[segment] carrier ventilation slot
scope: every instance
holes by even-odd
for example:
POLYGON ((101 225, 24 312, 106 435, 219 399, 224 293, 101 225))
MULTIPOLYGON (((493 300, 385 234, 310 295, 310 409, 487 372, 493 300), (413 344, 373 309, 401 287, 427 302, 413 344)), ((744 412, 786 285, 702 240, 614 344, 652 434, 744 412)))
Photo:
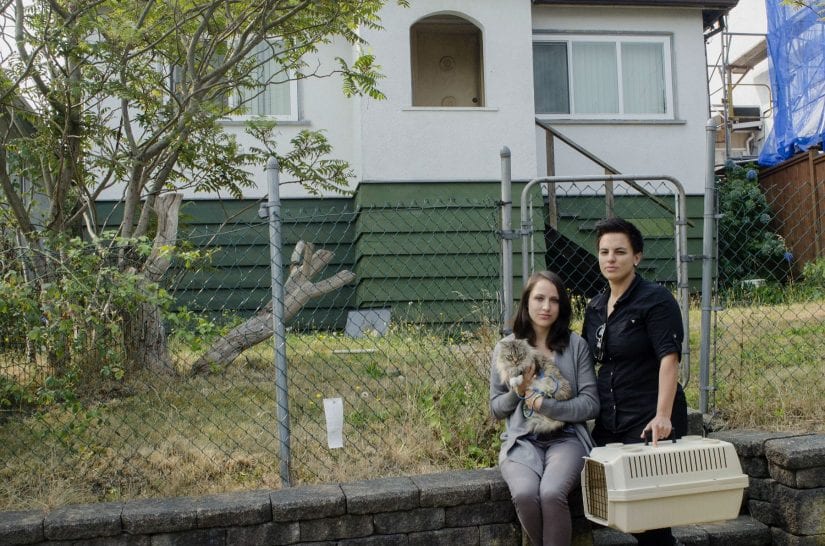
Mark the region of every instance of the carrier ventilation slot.
POLYGON ((585 501, 587 504, 587 512, 598 518, 608 520, 608 493, 607 489, 604 465, 588 458, 585 463, 585 481, 587 492, 585 496, 585 501))
POLYGON ((724 469, 728 467, 724 448, 720 447, 661 453, 653 453, 628 457, 625 461, 627 473, 631 479, 645 478, 658 476, 675 475, 681 475, 690 473, 724 469))

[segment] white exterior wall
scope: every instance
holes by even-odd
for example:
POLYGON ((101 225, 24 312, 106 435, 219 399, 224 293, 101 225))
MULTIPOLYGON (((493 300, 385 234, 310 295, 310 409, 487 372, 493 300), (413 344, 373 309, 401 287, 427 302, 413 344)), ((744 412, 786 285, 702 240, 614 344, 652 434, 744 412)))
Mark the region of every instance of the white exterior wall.
MULTIPOLYGON (((547 31, 597 31, 607 33, 667 33, 672 35, 672 72, 674 95, 674 120, 670 122, 647 122, 609 121, 584 124, 553 120, 549 123, 578 144, 596 155, 621 172, 628 174, 670 175, 680 180, 688 194, 703 194, 706 157, 705 125, 708 118, 708 105, 702 17, 700 10, 640 8, 581 8, 537 6, 533 8, 533 29, 547 31)), ((569 176, 602 174, 604 170, 556 140, 556 174, 569 176)), ((545 132, 537 127, 535 131, 540 173, 545 174, 545 132)))
MULTIPOLYGON (((277 130, 278 150, 283 153, 289 151, 289 141, 302 130, 324 130, 325 135, 334 148, 329 157, 348 161, 356 175, 352 189, 360 176, 360 166, 358 150, 358 140, 354 131, 356 115, 353 103, 358 104, 357 100, 346 98, 343 93, 341 77, 335 76, 323 77, 337 68, 334 58, 339 57, 351 62, 353 58, 353 47, 344 40, 338 40, 332 44, 320 46, 317 57, 306 60, 310 67, 318 66, 318 76, 298 81, 298 102, 299 122, 280 122, 277 130)), ((266 195, 268 188, 263 164, 259 173, 255 173, 256 188, 244 190, 244 197, 254 198, 266 195)), ((242 146, 255 146, 254 140, 244 132, 244 123, 226 122, 224 126, 226 130, 235 134, 242 146)), ((280 192, 281 198, 304 197, 309 195, 299 184, 281 184, 280 192)), ((282 183, 290 179, 282 174, 282 183)), ((200 194, 194 197, 212 197, 200 194)))
POLYGON ((495 180, 500 178, 500 149, 506 145, 512 150, 514 179, 528 179, 535 176, 536 168, 534 137, 530 5, 527 1, 507 2, 505 7, 500 0, 415 0, 407 10, 388 3, 381 17, 387 32, 369 32, 364 35, 371 45, 386 77, 379 85, 388 98, 384 101, 363 100, 361 111, 361 135, 363 180, 419 181, 495 180), (466 108, 442 108, 412 107, 410 27, 420 19, 437 14, 450 14, 465 17, 481 29, 483 57, 484 107, 466 108))
MULTIPOLYGON (((316 76, 297 82, 298 92, 298 122, 281 121, 276 131, 279 151, 284 152, 289 150, 289 141, 303 129, 315 130, 322 129, 333 147, 331 158, 348 160, 356 175, 355 181, 359 179, 360 169, 357 139, 353 131, 356 115, 353 104, 358 104, 357 100, 347 98, 343 95, 341 78, 335 75, 327 76, 338 67, 334 60, 337 56, 350 62, 353 58, 352 46, 344 40, 338 40, 332 44, 320 46, 317 56, 307 60, 308 67, 317 67, 316 76)), ((221 124, 227 132, 234 134, 242 147, 259 146, 245 131, 245 122, 228 120, 221 124)), ((244 189, 243 198, 259 198, 267 194, 265 165, 261 165, 259 171, 253 171, 254 187, 244 189)), ((305 197, 309 195, 299 184, 281 184, 281 197, 305 197)), ((123 187, 118 185, 104 191, 98 199, 102 200, 117 200, 123 198, 123 187)), ((190 189, 184 189, 184 199, 212 199, 223 196, 213 193, 197 193, 190 189)), ((282 182, 290 180, 282 175, 282 182)), ((116 107, 114 102, 109 106, 116 107)))

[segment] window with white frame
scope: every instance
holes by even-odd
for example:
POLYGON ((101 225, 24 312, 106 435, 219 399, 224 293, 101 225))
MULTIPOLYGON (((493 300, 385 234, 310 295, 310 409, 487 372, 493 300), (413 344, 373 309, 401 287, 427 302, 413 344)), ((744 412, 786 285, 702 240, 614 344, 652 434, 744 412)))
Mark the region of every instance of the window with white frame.
POLYGON ((232 119, 259 117, 267 117, 287 121, 298 121, 297 82, 278 61, 275 55, 277 46, 267 42, 261 42, 250 55, 255 64, 252 73, 255 80, 262 85, 239 89, 237 93, 230 98, 231 106, 240 106, 244 108, 244 113, 240 115, 233 115, 232 119))
POLYGON ((673 119, 673 110, 670 41, 668 36, 646 36, 548 35, 534 37, 533 54, 535 105, 536 114, 541 116, 574 119, 673 119))

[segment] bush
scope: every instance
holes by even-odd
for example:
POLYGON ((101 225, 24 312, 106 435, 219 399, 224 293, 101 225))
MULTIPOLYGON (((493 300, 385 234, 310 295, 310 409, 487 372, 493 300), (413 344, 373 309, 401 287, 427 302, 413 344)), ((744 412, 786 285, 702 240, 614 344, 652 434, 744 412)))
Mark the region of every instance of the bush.
POLYGON ((787 260, 791 257, 782 237, 770 230, 770 225, 773 219, 773 213, 758 183, 758 175, 756 170, 739 166, 729 162, 726 167, 725 177, 717 181, 717 188, 719 199, 719 210, 722 215, 719 224, 719 280, 721 286, 728 287, 738 284, 741 280, 758 278, 770 281, 785 282, 790 270, 787 260))
MULTIPOLYGON (((92 244, 77 239, 48 241, 50 251, 13 250, 4 255, 0 274, 0 348, 5 364, 1 371, 29 379, 39 378, 41 393, 46 393, 44 377, 61 383, 63 391, 81 387, 92 388, 102 380, 121 380, 124 374, 123 315, 145 301, 167 309, 172 298, 158 286, 141 283, 140 274, 128 268, 119 268, 117 262, 119 253, 146 253, 152 246, 146 241, 112 241, 111 246, 104 241, 92 244), (42 278, 33 278, 25 264, 36 259, 46 262, 48 274, 42 278)), ((64 402, 64 396, 37 395, 35 402, 39 405, 64 402)), ((10 405, 17 404, 13 388, 6 397, 10 405)))
POLYGON ((825 289, 825 258, 820 258, 814 261, 806 263, 803 268, 803 279, 806 285, 818 288, 825 289))

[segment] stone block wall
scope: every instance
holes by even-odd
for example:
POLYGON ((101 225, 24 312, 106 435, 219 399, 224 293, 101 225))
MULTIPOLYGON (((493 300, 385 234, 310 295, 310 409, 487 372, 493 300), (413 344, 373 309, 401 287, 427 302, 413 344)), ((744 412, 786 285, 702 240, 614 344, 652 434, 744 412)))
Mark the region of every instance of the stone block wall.
POLYGON ((314 485, 274 491, 259 491, 186 498, 137 500, 128 502, 64 507, 47 512, 34 511, 0 513, 0 544, 74 544, 148 546, 164 545, 193 546, 320 544, 411 545, 488 545, 521 546, 521 533, 507 487, 496 469, 381 479, 337 485, 314 485))
POLYGON ((825 546, 825 434, 806 434, 802 435, 745 430, 730 431, 711 433, 712 437, 730 442, 735 445, 745 473, 749 475, 749 484, 742 507, 754 518, 771 527, 773 544, 783 546, 825 546))
MULTIPOLYGON (((136 500, 127 502, 62 507, 51 511, 0 512, 0 545, 29 544, 57 545, 80 544, 96 546, 281 545, 470 545, 522 546, 522 535, 507 487, 496 468, 374 480, 342 484, 304 486, 274 491, 255 491, 186 498, 136 500)), ((732 522, 681 527, 673 531, 685 544, 719 544, 811 546, 825 546, 825 435, 794 435, 739 430, 714 433, 710 436, 733 443, 750 480, 743 504, 743 516, 732 522)), ((569 499, 574 518, 574 545, 634 544, 632 537, 606 528, 593 532, 583 514, 580 489, 576 490, 569 499)))

